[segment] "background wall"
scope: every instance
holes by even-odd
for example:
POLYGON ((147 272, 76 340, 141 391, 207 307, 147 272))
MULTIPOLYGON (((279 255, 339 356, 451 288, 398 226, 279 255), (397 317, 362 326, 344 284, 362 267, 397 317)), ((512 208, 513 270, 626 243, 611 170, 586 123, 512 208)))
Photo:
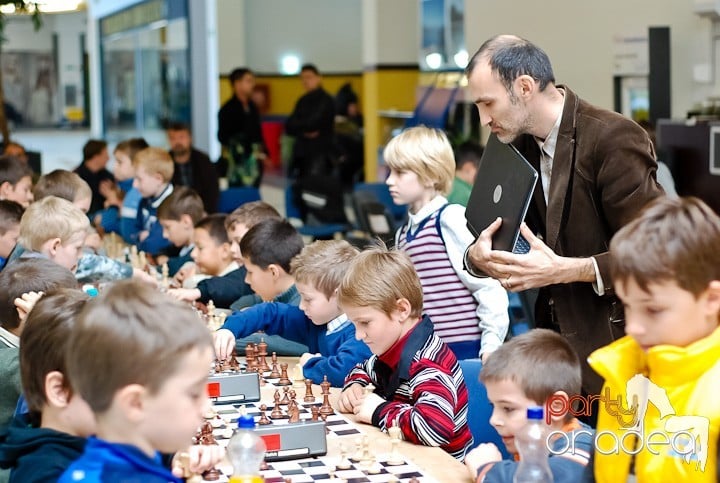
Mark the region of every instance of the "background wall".
POLYGON ((529 39, 543 48, 552 61, 557 81, 566 84, 586 100, 606 108, 613 109, 613 58, 616 37, 646 33, 649 26, 669 26, 671 30, 672 117, 684 117, 686 112, 692 105, 701 101, 713 91, 713 84, 706 82, 696 82, 693 78, 694 67, 711 63, 711 21, 693 13, 693 3, 686 0, 635 0, 631 2, 616 0, 593 2, 570 0, 556 0, 551 3, 526 0, 511 2, 475 2, 466 0, 465 27, 467 48, 471 56, 487 38, 500 33, 513 33, 529 39))

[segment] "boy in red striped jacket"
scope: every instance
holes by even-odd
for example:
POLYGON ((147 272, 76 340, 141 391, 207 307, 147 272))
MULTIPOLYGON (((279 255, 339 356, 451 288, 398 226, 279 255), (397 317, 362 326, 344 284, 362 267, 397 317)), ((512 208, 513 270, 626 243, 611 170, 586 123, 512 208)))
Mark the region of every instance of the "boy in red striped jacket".
POLYGON ((373 355, 361 365, 356 366, 347 377, 339 402, 341 412, 356 414, 359 421, 372 424, 384 431, 395 424, 401 429, 403 438, 412 443, 440 447, 459 460, 463 459, 473 440, 467 423, 468 393, 457 359, 448 346, 434 333, 431 319, 422 315, 423 293, 419 278, 409 257, 401 251, 391 251, 378 247, 365 250, 353 260, 338 290, 338 303, 355 326, 356 336, 367 344, 373 355), (375 392, 366 391, 365 387, 372 384, 375 392))

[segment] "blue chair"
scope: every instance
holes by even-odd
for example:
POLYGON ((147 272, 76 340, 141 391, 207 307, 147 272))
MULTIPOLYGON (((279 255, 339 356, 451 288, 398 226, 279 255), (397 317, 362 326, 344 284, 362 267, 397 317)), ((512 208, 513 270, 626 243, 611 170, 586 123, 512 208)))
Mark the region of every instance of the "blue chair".
POLYGON ((220 193, 217 210, 221 213, 230 213, 243 204, 254 201, 258 201, 261 200, 259 189, 255 187, 233 187, 222 191, 220 193))
POLYGON ((430 86, 423 94, 414 111, 412 117, 407 120, 406 127, 411 127, 421 125, 442 129, 446 129, 450 109, 454 102, 458 91, 458 87, 450 88, 446 88, 430 86))
POLYGON ((482 363, 480 359, 466 359, 459 362, 469 394, 468 422, 474 441, 474 447, 482 443, 494 443, 503 455, 503 459, 511 459, 511 455, 507 451, 500 436, 490 423, 489 420, 492 414, 493 408, 488 399, 486 389, 479 379, 480 372, 482 368, 482 363))
MULTIPOLYGON (((310 237, 313 239, 332 239, 336 233, 344 233, 347 229, 347 225, 340 223, 328 223, 326 224, 310 225, 302 224, 302 226, 298 227, 298 231, 301 235, 310 237)), ((286 218, 296 220, 296 223, 302 223, 302 218, 300 210, 295 202, 292 185, 288 185, 285 190, 284 196, 285 200, 286 218)))

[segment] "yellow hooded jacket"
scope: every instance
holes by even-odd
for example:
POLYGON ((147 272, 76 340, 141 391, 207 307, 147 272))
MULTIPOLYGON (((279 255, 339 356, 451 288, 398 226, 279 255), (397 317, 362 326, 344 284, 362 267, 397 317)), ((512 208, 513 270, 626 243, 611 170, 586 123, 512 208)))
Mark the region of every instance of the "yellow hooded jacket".
POLYGON ((675 481, 716 482, 718 438, 720 430, 720 327, 712 334, 685 347, 662 345, 653 347, 646 352, 630 337, 626 336, 592 353, 588 359, 590 366, 605 379, 602 395, 609 390, 611 399, 616 400, 621 395, 624 410, 629 407, 626 391, 628 387, 643 388, 639 393, 648 396, 638 398, 639 402, 648 401, 642 424, 635 428, 642 436, 642 448, 638 437, 630 434, 632 415, 612 414, 617 409, 611 405, 609 410, 601 399, 599 408, 594 466, 594 472, 597 483, 615 483, 627 481, 633 459, 630 453, 639 450, 634 461, 634 467, 637 481, 642 483, 675 481), (688 441, 685 434, 676 435, 680 431, 695 432, 695 447, 682 445, 688 441), (680 453, 693 453, 687 462, 680 453))

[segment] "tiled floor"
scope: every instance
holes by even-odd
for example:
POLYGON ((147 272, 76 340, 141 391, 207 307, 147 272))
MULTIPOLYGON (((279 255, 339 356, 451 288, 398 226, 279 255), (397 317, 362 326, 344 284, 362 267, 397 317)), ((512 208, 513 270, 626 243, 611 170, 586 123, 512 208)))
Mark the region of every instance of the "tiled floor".
MULTIPOLYGON (((82 158, 82 147, 90 137, 90 131, 79 129, 71 129, 65 130, 59 129, 20 131, 13 133, 12 139, 22 144, 28 150, 41 152, 43 174, 56 169, 64 169, 71 170, 78 166, 82 158)), ((280 175, 269 173, 260 189, 262 199, 272 205, 282 213, 285 213, 284 193, 285 179, 280 175)), ((162 143, 164 139, 149 140, 149 142, 162 143)), ((107 168, 112 170, 113 161, 111 155, 111 160, 107 168)), ((110 143, 110 154, 114 147, 114 143, 110 143)))

